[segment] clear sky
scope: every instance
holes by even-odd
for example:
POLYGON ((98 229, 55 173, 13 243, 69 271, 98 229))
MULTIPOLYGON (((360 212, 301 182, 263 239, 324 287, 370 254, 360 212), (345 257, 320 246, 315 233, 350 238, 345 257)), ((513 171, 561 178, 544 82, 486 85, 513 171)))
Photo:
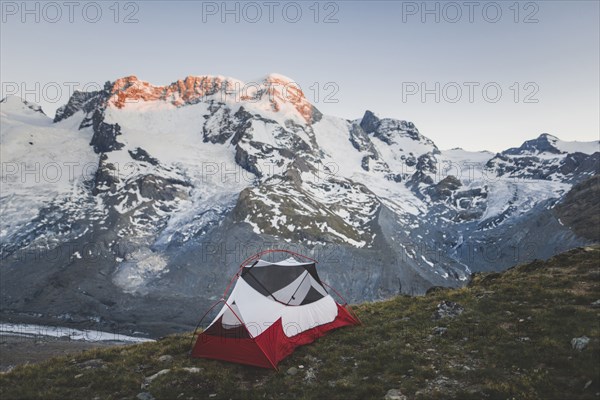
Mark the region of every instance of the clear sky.
POLYGON ((189 75, 219 74, 251 82, 273 71, 293 78, 322 112, 350 119, 360 118, 367 108, 381 116, 412 120, 423 134, 435 141, 441 149, 462 147, 466 149, 500 151, 546 132, 567 140, 597 140, 599 135, 600 2, 594 1, 485 2, 400 2, 347 1, 321 2, 258 1, 254 2, 149 1, 137 2, 74 2, 71 7, 62 2, 40 2, 2 1, 1 62, 2 95, 15 94, 40 103, 50 116, 66 100, 72 86, 94 88, 100 83, 131 74, 155 84, 167 84, 189 75))

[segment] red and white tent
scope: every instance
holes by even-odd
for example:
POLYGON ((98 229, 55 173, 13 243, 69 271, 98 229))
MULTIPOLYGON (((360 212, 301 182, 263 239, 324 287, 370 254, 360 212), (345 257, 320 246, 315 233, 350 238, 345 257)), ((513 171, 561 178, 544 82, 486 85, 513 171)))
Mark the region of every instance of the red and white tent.
POLYGON ((217 359, 267 368, 276 368, 279 362, 293 352, 296 347, 310 343, 332 329, 359 323, 358 319, 349 311, 346 304, 340 305, 329 294, 317 273, 315 260, 284 250, 271 250, 255 255, 244 262, 226 290, 221 302, 226 303, 209 326, 198 337, 192 351, 192 357, 217 359), (263 261, 260 256, 274 252, 288 253, 289 258, 276 262, 263 261), (226 301, 226 294, 234 281, 235 285, 226 301))

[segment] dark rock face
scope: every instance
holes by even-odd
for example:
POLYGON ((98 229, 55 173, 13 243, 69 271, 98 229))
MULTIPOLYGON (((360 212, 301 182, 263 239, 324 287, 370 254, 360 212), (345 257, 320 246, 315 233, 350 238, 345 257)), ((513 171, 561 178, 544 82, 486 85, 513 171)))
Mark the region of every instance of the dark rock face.
POLYGON ((375 114, 367 109, 360 123, 360 127, 367 133, 372 133, 376 132, 379 126, 380 122, 379 118, 375 116, 375 114))
POLYGON ((323 117, 323 115, 315 106, 311 105, 310 117, 308 121, 307 122, 312 125, 320 121, 323 117))
POLYGON ((600 174, 600 152, 596 152, 588 156, 588 155, 580 153, 569 154, 565 159, 564 168, 559 171, 569 177, 569 182, 581 182, 586 176, 590 176, 600 174))
POLYGON ((587 154, 579 153, 574 153, 568 155, 561 164, 558 170, 561 174, 565 175, 569 175, 574 173, 577 169, 581 167, 584 162, 590 158, 587 154))
POLYGON ((78 111, 82 110, 87 113, 91 111, 98 104, 92 104, 91 100, 96 99, 102 93, 97 91, 89 92, 85 92, 75 91, 69 100, 67 104, 57 109, 54 119, 54 122, 59 122, 74 115, 78 111))
POLYGON ((236 163, 249 172, 256 175, 258 178, 262 177, 262 173, 257 166, 257 157, 248 153, 243 147, 238 144, 236 147, 235 159, 236 163))
POLYGON ((403 175, 401 174, 387 174, 386 177, 386 179, 399 183, 403 181, 403 175))
POLYGON ((414 190, 418 191, 418 186, 421 182, 422 183, 426 185, 433 185, 434 183, 433 178, 422 171, 420 170, 419 170, 413 174, 408 182, 413 188, 414 190))
POLYGON ((102 192, 110 191, 114 192, 116 188, 116 184, 120 182, 118 175, 117 168, 112 164, 107 161, 107 157, 103 154, 100 158, 98 168, 96 171, 93 184, 92 193, 94 196, 102 192))
POLYGON ((366 156, 362 158, 361 163, 361 168, 366 171, 369 171, 370 167, 369 168, 370 160, 373 158, 370 156, 366 156))
POLYGON ((561 222, 565 224, 573 230, 578 235, 594 242, 600 242, 600 175, 594 175, 594 176, 576 185, 571 189, 560 203, 555 207, 555 211, 561 222))
POLYGON ((432 177, 427 173, 431 174, 431 173, 435 174, 437 171, 437 164, 435 159, 431 153, 427 153, 418 157, 415 167, 416 171, 410 178, 407 183, 411 187, 418 193, 419 184, 433 185, 434 181, 432 177))
POLYGON ((179 197, 187 197, 178 187, 189 187, 190 185, 186 182, 175 180, 169 180, 159 176, 153 175, 146 175, 131 183, 131 189, 139 189, 140 194, 144 198, 161 201, 162 202, 171 201, 179 197))
POLYGON ((417 163, 416 168, 420 171, 432 173, 436 173, 437 171, 437 165, 436 161, 432 156, 431 154, 423 154, 417 159, 417 163))
POLYGON ((429 188, 428 192, 432 200, 436 201, 445 199, 450 198, 453 194, 453 192, 460 188, 462 184, 455 176, 449 175, 438 183, 433 186, 429 188))
POLYGON ((373 143, 369 140, 367 133, 362 127, 362 125, 356 125, 352 124, 350 128, 350 141, 354 148, 360 151, 364 151, 369 152, 373 154, 376 153, 373 143))
POLYGON ((133 159, 139 161, 146 162, 150 164, 155 166, 159 165, 159 161, 155 158, 151 157, 144 149, 137 147, 139 148, 137 148, 133 150, 128 150, 128 152, 133 159))
POLYGON ((222 103, 212 103, 209 108, 210 114, 204 116, 206 121, 203 127, 203 138, 204 142, 217 143, 223 144, 230 140, 233 145, 237 143, 251 124, 252 115, 246 111, 242 107, 232 116, 229 109, 222 103))
POLYGON ((234 114, 234 118, 239 122, 235 128, 235 133, 231 140, 231 145, 236 145, 241 139, 244 134, 250 126, 250 120, 253 116, 242 107, 234 114))
MULTIPOLYGON (((354 148, 359 151, 364 152, 368 154, 362 158, 361 165, 362 169, 366 171, 370 171, 370 165, 372 161, 377 162, 380 158, 378 153, 373 144, 369 138, 367 134, 360 125, 353 124, 350 128, 350 141, 354 148)), ((379 163, 380 167, 387 168, 383 163, 379 163)))
POLYGON ((364 117, 361 122, 361 126, 365 132, 372 135, 388 145, 392 145, 396 144, 397 140, 401 138, 408 138, 414 141, 419 142, 431 147, 433 155, 440 154, 440 152, 436 145, 429 139, 421 135, 413 123, 408 121, 391 119, 390 118, 380 119, 373 115, 367 116, 368 112, 364 115, 368 117, 363 125, 364 117), (365 125, 367 129, 362 126, 365 125))
POLYGON ((121 129, 118 123, 116 124, 108 124, 103 121, 103 116, 100 111, 96 110, 93 115, 92 119, 93 123, 93 129, 94 133, 90 145, 92 145, 96 153, 103 153, 121 149, 124 145, 121 143, 117 142, 117 136, 121 134, 121 129))
MULTIPOLYGON (((271 174, 273 170, 283 170, 285 165, 296 160, 301 160, 307 157, 314 159, 318 157, 314 135, 309 128, 288 122, 283 128, 274 121, 251 115, 250 119, 244 120, 243 124, 238 126, 238 131, 232 138, 230 143, 235 145, 235 160, 237 164, 247 171, 261 178, 266 174, 271 174), (253 124, 266 125, 272 128, 276 145, 269 144, 254 140, 253 131, 253 124), (310 142, 299 137, 299 132, 307 136, 310 142)), ((250 115, 244 111, 241 115, 245 118, 250 115)))
POLYGON ((373 136, 379 139, 385 143, 389 145, 393 144, 396 135, 399 135, 405 132, 402 128, 402 121, 394 121, 391 125, 389 120, 383 120, 379 122, 377 129, 373 132, 373 136), (384 125, 385 121, 387 123, 384 125))

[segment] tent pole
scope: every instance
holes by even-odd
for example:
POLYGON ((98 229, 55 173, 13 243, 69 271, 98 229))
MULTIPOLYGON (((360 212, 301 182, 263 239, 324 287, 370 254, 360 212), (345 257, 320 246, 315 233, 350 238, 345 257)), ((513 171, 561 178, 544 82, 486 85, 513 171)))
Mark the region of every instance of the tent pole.
POLYGON ((224 298, 221 298, 210 307, 202 317, 196 326, 193 332, 190 343, 190 350, 188 355, 190 355, 191 357, 192 352, 192 348, 194 340, 194 338, 199 327, 203 320, 214 307, 221 302, 225 301, 224 298))
POLYGON ((342 295, 334 288, 330 285, 323 281, 321 281, 322 284, 333 291, 344 303, 343 306, 348 306, 347 309, 349 309, 352 316, 362 325, 362 322, 348 304, 348 303, 342 295))

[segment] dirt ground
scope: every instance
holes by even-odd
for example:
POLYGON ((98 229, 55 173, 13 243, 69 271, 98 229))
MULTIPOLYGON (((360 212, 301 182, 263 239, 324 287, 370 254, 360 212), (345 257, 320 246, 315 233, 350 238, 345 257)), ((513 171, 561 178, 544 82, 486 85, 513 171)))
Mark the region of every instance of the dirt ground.
POLYGON ((0 335, 0 372, 8 371, 18 365, 30 363, 35 363, 43 361, 56 356, 76 353, 93 348, 123 345, 125 343, 115 342, 92 342, 78 341, 49 337, 30 337, 7 335, 0 335))

